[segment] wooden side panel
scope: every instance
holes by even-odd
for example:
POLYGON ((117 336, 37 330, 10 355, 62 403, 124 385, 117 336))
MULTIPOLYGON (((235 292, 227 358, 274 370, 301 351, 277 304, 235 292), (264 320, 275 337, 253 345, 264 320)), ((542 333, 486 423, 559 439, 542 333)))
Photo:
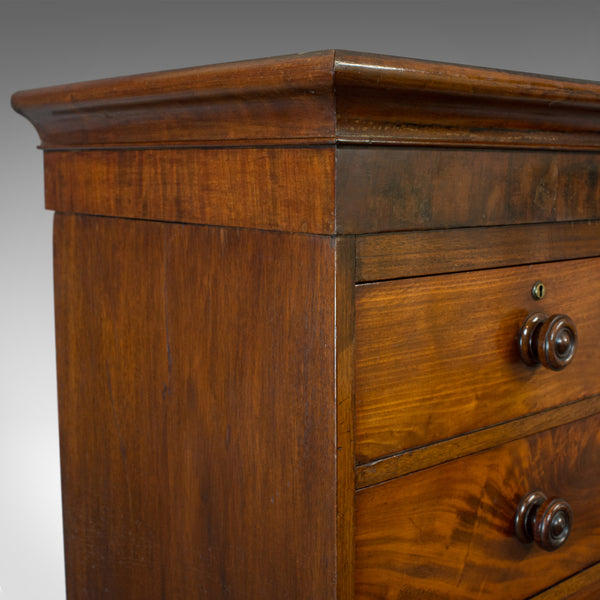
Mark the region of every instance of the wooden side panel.
POLYGON ((337 230, 342 233, 362 233, 407 230, 437 229, 600 219, 600 155, 593 153, 581 153, 490 150, 492 151, 380 147, 341 146, 337 155, 337 193, 338 201, 337 230))
POLYGON ((597 367, 600 362, 600 305, 597 301, 600 259, 590 259, 408 279, 356 286, 356 455, 361 463, 557 406, 600 392, 597 367), (557 372, 543 368, 526 366, 519 357, 517 336, 524 319, 534 312, 570 315, 579 332, 579 345, 572 364, 557 372), (548 294, 540 301, 532 299, 531 288, 536 281, 543 281, 548 294))
POLYGON ((55 271, 60 425, 68 599, 161 600, 165 598, 206 599, 335 599, 336 590, 336 469, 334 300, 335 254, 330 238, 77 216, 57 215, 55 223, 55 271))
POLYGON ((333 233, 335 216, 334 197, 334 148, 193 149, 60 152, 45 152, 46 207, 51 210, 110 216, 316 233, 333 233))
POLYGON ((528 598, 596 562, 600 556, 600 513, 597 500, 600 489, 600 472, 598 458, 600 451, 600 416, 594 417, 516 441, 500 447, 357 492, 356 525, 356 600, 390 599, 455 600, 517 600, 528 598), (534 544, 521 544, 514 534, 513 519, 520 497, 538 488, 551 497, 563 497, 570 503, 574 514, 572 533, 564 546, 549 554, 534 544))

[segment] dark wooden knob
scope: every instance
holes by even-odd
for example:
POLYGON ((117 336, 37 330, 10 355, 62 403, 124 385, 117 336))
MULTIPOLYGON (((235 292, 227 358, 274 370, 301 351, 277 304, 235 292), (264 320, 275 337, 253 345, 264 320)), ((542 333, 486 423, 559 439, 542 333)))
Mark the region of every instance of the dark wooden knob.
POLYGON ((578 341, 577 330, 572 320, 567 315, 553 315, 549 317, 543 313, 533 313, 526 318, 519 332, 519 347, 521 358, 526 364, 533 366, 541 363, 545 367, 552 370, 559 370, 565 368, 572 361, 576 351, 578 341))
POLYGON ((543 549, 550 552, 556 550, 565 543, 572 529, 573 517, 573 512, 568 502, 560 498, 549 498, 540 490, 531 492, 522 498, 518 506, 515 517, 515 532, 518 539, 523 543, 530 543, 534 541, 543 549))

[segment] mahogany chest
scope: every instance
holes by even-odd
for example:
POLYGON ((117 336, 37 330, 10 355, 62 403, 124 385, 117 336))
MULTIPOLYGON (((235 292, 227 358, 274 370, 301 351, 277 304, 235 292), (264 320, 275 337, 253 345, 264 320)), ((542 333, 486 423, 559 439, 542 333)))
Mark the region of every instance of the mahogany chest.
POLYGON ((465 599, 592 599, 600 591, 600 84, 344 51, 321 52, 65 85, 14 94, 13 106, 36 126, 44 153, 46 208, 53 210, 57 364, 67 590, 69 600, 250 599, 270 600, 465 599))

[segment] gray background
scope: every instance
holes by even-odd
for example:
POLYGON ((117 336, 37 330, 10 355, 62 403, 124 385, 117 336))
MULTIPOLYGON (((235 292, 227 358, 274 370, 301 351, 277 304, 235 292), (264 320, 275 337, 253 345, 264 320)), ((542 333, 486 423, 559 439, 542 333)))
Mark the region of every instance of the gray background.
POLYGON ((9 95, 16 90, 74 81, 327 48, 340 48, 600 80, 600 2, 591 0, 480 1, 356 2, 329 1, 313 2, 146 2, 133 0, 118 2, 0 2, 0 466, 0 600, 64 600, 60 493, 53 329, 51 215, 43 209, 42 156, 34 128, 10 109, 9 95))

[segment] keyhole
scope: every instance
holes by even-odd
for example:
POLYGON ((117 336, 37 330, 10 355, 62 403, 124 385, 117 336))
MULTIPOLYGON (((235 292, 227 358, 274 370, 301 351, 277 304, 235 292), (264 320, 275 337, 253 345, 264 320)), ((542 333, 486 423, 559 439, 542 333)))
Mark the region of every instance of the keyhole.
POLYGON ((533 285, 532 290, 532 295, 535 300, 539 300, 543 298, 545 295, 546 289, 544 284, 540 280, 533 285))

